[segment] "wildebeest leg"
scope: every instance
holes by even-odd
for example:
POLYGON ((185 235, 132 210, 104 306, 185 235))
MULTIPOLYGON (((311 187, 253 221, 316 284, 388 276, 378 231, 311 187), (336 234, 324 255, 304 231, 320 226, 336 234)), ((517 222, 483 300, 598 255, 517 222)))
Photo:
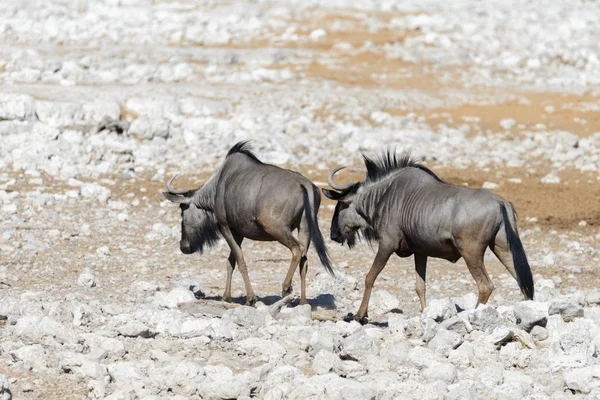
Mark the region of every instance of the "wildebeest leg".
POLYGON ((414 254, 415 267, 416 273, 416 292, 419 298, 421 305, 421 311, 425 310, 426 304, 426 276, 427 256, 422 255, 418 254, 414 254))
POLYGON ((487 246, 482 247, 478 245, 472 245, 467 247, 463 247, 459 250, 467 265, 469 270, 476 282, 478 289, 478 300, 477 305, 481 304, 485 304, 488 300, 494 288, 494 287, 485 268, 484 261, 484 253, 487 246))
POLYGON ((373 285, 377 277, 385 266, 391 255, 396 250, 392 247, 380 243, 377 253, 371 268, 365 278, 365 289, 360 307, 355 319, 360 322, 364 318, 368 316, 368 305, 373 285))
MULTIPOLYGON (((235 256, 233 251, 230 251, 229 258, 228 256, 227 275, 225 289, 223 296, 223 300, 227 302, 232 302, 231 291, 231 285, 233 272, 235 268, 236 261, 235 256)), ((234 239, 237 244, 241 249, 241 244, 243 240, 243 237, 234 234, 234 239)))
MULTIPOLYGON (((300 262, 303 255, 302 247, 300 241, 294 237, 290 230, 282 230, 265 227, 265 230, 274 238, 289 249, 292 254, 292 258, 289 269, 282 285, 282 297, 286 296, 292 292, 292 282, 293 276, 300 262)), ((305 304, 306 298, 303 303, 301 297, 301 304, 305 304)))
POLYGON ((227 226, 225 227, 221 226, 221 232, 224 238, 228 244, 234 256, 243 279, 245 287, 246 293, 246 304, 251 306, 255 304, 256 300, 256 296, 254 292, 250 282, 246 263, 245 262, 241 248, 237 243, 232 232, 227 226))
POLYGON ((301 279, 301 294, 300 305, 307 304, 306 293, 306 276, 308 267, 307 256, 308 249, 310 245, 310 235, 307 222, 303 219, 300 225, 299 232, 299 237, 298 239, 301 244, 302 256, 300 260, 299 267, 299 271, 301 279))
POLYGON ((494 242, 490 244, 490 248, 496 256, 506 268, 511 275, 517 280, 516 272, 514 266, 512 255, 508 246, 504 232, 502 227, 497 235, 494 242))

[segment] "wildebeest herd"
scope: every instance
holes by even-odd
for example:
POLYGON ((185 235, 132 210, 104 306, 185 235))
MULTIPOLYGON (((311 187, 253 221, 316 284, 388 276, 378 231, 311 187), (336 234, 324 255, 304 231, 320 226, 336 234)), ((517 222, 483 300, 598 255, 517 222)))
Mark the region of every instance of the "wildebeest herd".
MULTIPOLYGON (((365 289, 360 307, 354 318, 362 323, 367 322, 369 298, 375 281, 393 253, 401 257, 415 256, 416 290, 423 311, 426 305, 425 292, 427 257, 442 258, 456 263, 462 256, 476 282, 479 294, 477 304, 486 304, 494 288, 484 265, 484 254, 488 246, 516 280, 525 298, 533 300, 534 290, 532 274, 517 230, 515 209, 510 202, 484 189, 473 189, 444 182, 433 172, 406 153, 399 156, 394 152, 386 151, 377 158, 363 157, 367 173, 365 181, 339 185, 332 179, 343 167, 336 168, 328 175, 328 182, 332 189, 322 189, 325 196, 337 202, 330 228, 330 240, 353 247, 359 235, 378 246, 377 253, 365 280, 365 289)), ((167 192, 162 193, 168 200, 180 204, 182 218, 180 248, 184 254, 198 253, 215 244, 222 236, 231 249, 223 300, 230 302, 232 274, 237 264, 244 281, 247 305, 253 305, 256 301, 241 248, 243 238, 264 241, 278 241, 292 252, 292 260, 282 286, 282 297, 292 293, 292 278, 298 266, 301 279, 301 304, 306 304, 307 251, 312 240, 322 264, 330 274, 335 275, 318 223, 317 215, 321 200, 318 188, 300 173, 261 162, 251 151, 246 140, 236 144, 230 149, 222 165, 206 184, 197 189, 176 190, 172 188, 174 177, 167 183, 167 192), (297 238, 292 234, 297 229, 297 238)))

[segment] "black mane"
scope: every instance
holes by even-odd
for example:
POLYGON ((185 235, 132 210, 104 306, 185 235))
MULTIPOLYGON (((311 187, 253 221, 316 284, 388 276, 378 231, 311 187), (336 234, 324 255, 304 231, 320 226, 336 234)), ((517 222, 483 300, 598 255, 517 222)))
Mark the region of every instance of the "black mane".
POLYGON ((370 158, 363 154, 364 163, 367 170, 367 175, 366 182, 371 183, 376 182, 388 176, 395 171, 407 167, 412 167, 417 168, 427 173, 442 183, 442 180, 432 171, 423 165, 419 163, 422 159, 418 158, 413 158, 410 151, 404 151, 399 157, 394 150, 388 150, 376 158, 370 158))
POLYGON ((249 157, 255 161, 259 163, 261 163, 261 162, 251 150, 251 147, 249 143, 251 141, 247 140, 245 140, 237 143, 228 151, 227 156, 238 153, 243 154, 249 157))

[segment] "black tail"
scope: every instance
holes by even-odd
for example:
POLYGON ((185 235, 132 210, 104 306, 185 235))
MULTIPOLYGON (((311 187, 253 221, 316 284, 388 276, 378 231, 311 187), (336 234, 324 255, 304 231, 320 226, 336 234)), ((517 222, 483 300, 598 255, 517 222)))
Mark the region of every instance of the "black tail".
POLYGON ((316 187, 313 187, 314 205, 312 210, 308 190, 303 186, 301 186, 303 192, 304 208, 304 213, 308 223, 310 239, 315 246, 316 251, 322 264, 331 276, 335 276, 326 246, 321 232, 318 226, 317 214, 320 203, 320 193, 316 187))
MULTIPOLYGON (((534 286, 532 274, 522 243, 516 230, 516 224, 513 226, 514 217, 511 219, 508 214, 505 204, 501 204, 501 208, 508 242, 512 256, 515 272, 517 277, 517 281, 521 290, 527 298, 533 300, 534 296, 534 286)), ((514 211, 510 205, 512 211, 514 215, 514 211)))

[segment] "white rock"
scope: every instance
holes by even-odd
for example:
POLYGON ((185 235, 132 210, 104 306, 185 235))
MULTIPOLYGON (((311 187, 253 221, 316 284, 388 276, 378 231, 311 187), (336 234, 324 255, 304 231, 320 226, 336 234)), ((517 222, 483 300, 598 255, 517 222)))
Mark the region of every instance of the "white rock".
POLYGON ((511 118, 506 118, 508 119, 502 119, 499 124, 502 129, 509 130, 513 128, 516 124, 516 122, 515 120, 511 118))
POLYGON ((90 321, 90 317, 91 313, 89 307, 82 304, 77 304, 72 307, 71 311, 73 318, 73 325, 77 327, 89 325, 90 321))
POLYGON ((582 317, 584 313, 583 306, 584 302, 584 298, 583 294, 575 294, 573 295, 567 295, 555 297, 550 303, 550 306, 548 311, 550 315, 560 314, 567 323, 577 317, 582 317))
POLYGON ((590 393, 593 386, 598 387, 597 381, 600 377, 600 366, 598 365, 575 369, 564 373, 565 386, 572 391, 585 394, 590 393))
POLYGON ((330 372, 339 365, 340 361, 339 357, 333 353, 325 350, 320 350, 315 356, 312 362, 312 368, 315 373, 320 375, 329 373, 330 372))
POLYGON ((458 368, 464 369, 471 365, 471 363, 475 356, 474 354, 473 345, 469 342, 464 341, 459 347, 455 349, 450 351, 448 355, 448 361, 449 361, 458 368))
POLYGON ((47 361, 46 352, 42 346, 38 344, 33 344, 35 345, 24 346, 16 350, 10 352, 11 356, 19 361, 23 362, 24 366, 27 370, 33 369, 34 371, 39 372, 45 370, 47 366, 47 361))
POLYGON ((491 190, 493 189, 497 189, 501 186, 498 184, 493 182, 485 181, 484 183, 483 181, 482 188, 485 189, 491 190))
POLYGON ((85 183, 81 186, 80 191, 81 195, 85 198, 93 198, 103 202, 107 201, 111 195, 111 191, 107 188, 94 183, 85 183))
POLYGON ((477 302, 478 299, 476 294, 472 292, 470 292, 459 298, 455 299, 455 302, 458 307, 462 310, 471 310, 476 308, 477 302))
POLYGON ((0 400, 12 400, 12 394, 11 392, 8 378, 4 374, 0 374, 0 400))
POLYGON ((343 357, 356 360, 365 360, 370 355, 378 353, 378 346, 375 340, 370 335, 366 334, 364 330, 360 330, 342 340, 342 348, 340 351, 340 356, 343 357))
POLYGON ((96 286, 95 276, 94 275, 93 271, 89 268, 85 268, 80 275, 77 282, 79 286, 85 287, 88 288, 92 288, 96 286))
POLYGON ((18 209, 16 204, 14 204, 10 203, 12 204, 6 204, 2 206, 2 213, 6 215, 12 215, 17 213, 18 209))
POLYGON ((457 370, 455 366, 451 364, 447 363, 437 363, 430 366, 423 371, 423 376, 427 382, 433 382, 439 380, 443 381, 447 383, 452 383, 456 380, 457 376, 457 370))
POLYGON ((454 302, 449 298, 444 298, 442 299, 433 299, 429 301, 425 309, 422 314, 422 319, 428 318, 433 320, 438 323, 439 323, 456 315, 457 313, 456 306, 454 302))
POLYGON ((118 327, 117 332, 121 335, 127 337, 137 337, 148 338, 152 337, 156 334, 151 331, 149 327, 139 321, 134 320, 127 323, 118 327))
POLYGON ((439 358, 433 351, 427 348, 420 346, 414 346, 410 351, 408 356, 410 361, 414 366, 418 368, 422 368, 430 366, 437 362, 439 358))
POLYGON ((585 293, 585 300, 586 304, 591 305, 596 305, 600 304, 600 291, 599 289, 595 289, 585 293))
POLYGON ((0 94, 0 120, 24 120, 33 119, 35 115, 35 103, 33 98, 29 95, 17 94, 0 94))
POLYGON ((556 289, 554 281, 551 279, 539 279, 535 281, 535 300, 543 302, 549 301, 553 299, 557 296, 558 292, 556 289))
POLYGON ((503 319, 497 311, 497 310, 492 307, 488 305, 480 305, 469 314, 469 321, 474 329, 480 330, 486 332, 491 332, 495 327, 504 323, 503 319))
POLYGON ((548 253, 550 254, 545 255, 542 260, 545 265, 554 265, 555 263, 554 254, 552 253, 548 253))
POLYGON ((545 326, 549 315, 548 310, 548 303, 543 303, 531 301, 521 301, 514 306, 514 313, 517 319, 517 324, 528 332, 536 325, 545 326))
POLYGON ((462 317, 456 316, 444 321, 440 324, 440 328, 450 331, 458 333, 464 335, 468 333, 472 330, 472 326, 467 319, 463 319, 461 314, 462 317))
POLYGON ((381 357, 376 357, 376 362, 382 362, 382 358, 386 359, 392 367, 397 367, 405 364, 408 358, 411 348, 410 344, 404 339, 398 339, 393 337, 385 340, 380 347, 380 351, 381 357))
POLYGON ((179 304, 188 302, 192 302, 196 301, 194 294, 190 290, 180 287, 172 289, 169 293, 161 292, 155 292, 154 302, 157 306, 167 308, 173 309, 177 308, 179 304))
POLYGON ((385 290, 377 290, 372 296, 370 302, 370 311, 375 315, 383 315, 393 310, 399 309, 400 305, 400 302, 398 298, 385 290))
POLYGON ((314 41, 322 40, 323 39, 327 36, 327 32, 323 29, 321 28, 320 28, 313 30, 309 35, 310 39, 314 41))
POLYGON ((555 175, 551 173, 541 178, 541 182, 547 184, 557 184, 561 182, 560 178, 555 175))
POLYGON ((251 330, 257 329, 266 325, 268 321, 272 320, 268 313, 250 306, 242 306, 227 311, 223 316, 223 320, 228 320, 238 325, 251 330))
POLYGON ((264 362, 272 362, 281 359, 288 351, 276 341, 256 338, 248 338, 237 343, 236 349, 240 353, 251 357, 255 357, 264 362))
POLYGON ((439 328, 437 332, 433 339, 428 343, 427 347, 436 351, 440 354, 447 356, 451 350, 455 349, 462 344, 463 338, 461 334, 454 332, 452 332, 442 328, 439 328))
POLYGON ((308 303, 304 305, 299 305, 295 307, 290 307, 282 308, 277 318, 285 321, 293 325, 310 325, 312 318, 312 314, 311 307, 308 303))
POLYGON ((64 352, 59 355, 59 360, 58 365, 62 372, 69 373, 76 373, 82 376, 92 378, 92 379, 103 380, 108 377, 108 372, 105 366, 99 363, 88 360, 82 354, 71 352, 64 352))
POLYGON ((542 341, 547 339, 549 336, 548 330, 545 328, 538 325, 537 325, 532 328, 532 329, 530 333, 532 339, 536 342, 542 341))

